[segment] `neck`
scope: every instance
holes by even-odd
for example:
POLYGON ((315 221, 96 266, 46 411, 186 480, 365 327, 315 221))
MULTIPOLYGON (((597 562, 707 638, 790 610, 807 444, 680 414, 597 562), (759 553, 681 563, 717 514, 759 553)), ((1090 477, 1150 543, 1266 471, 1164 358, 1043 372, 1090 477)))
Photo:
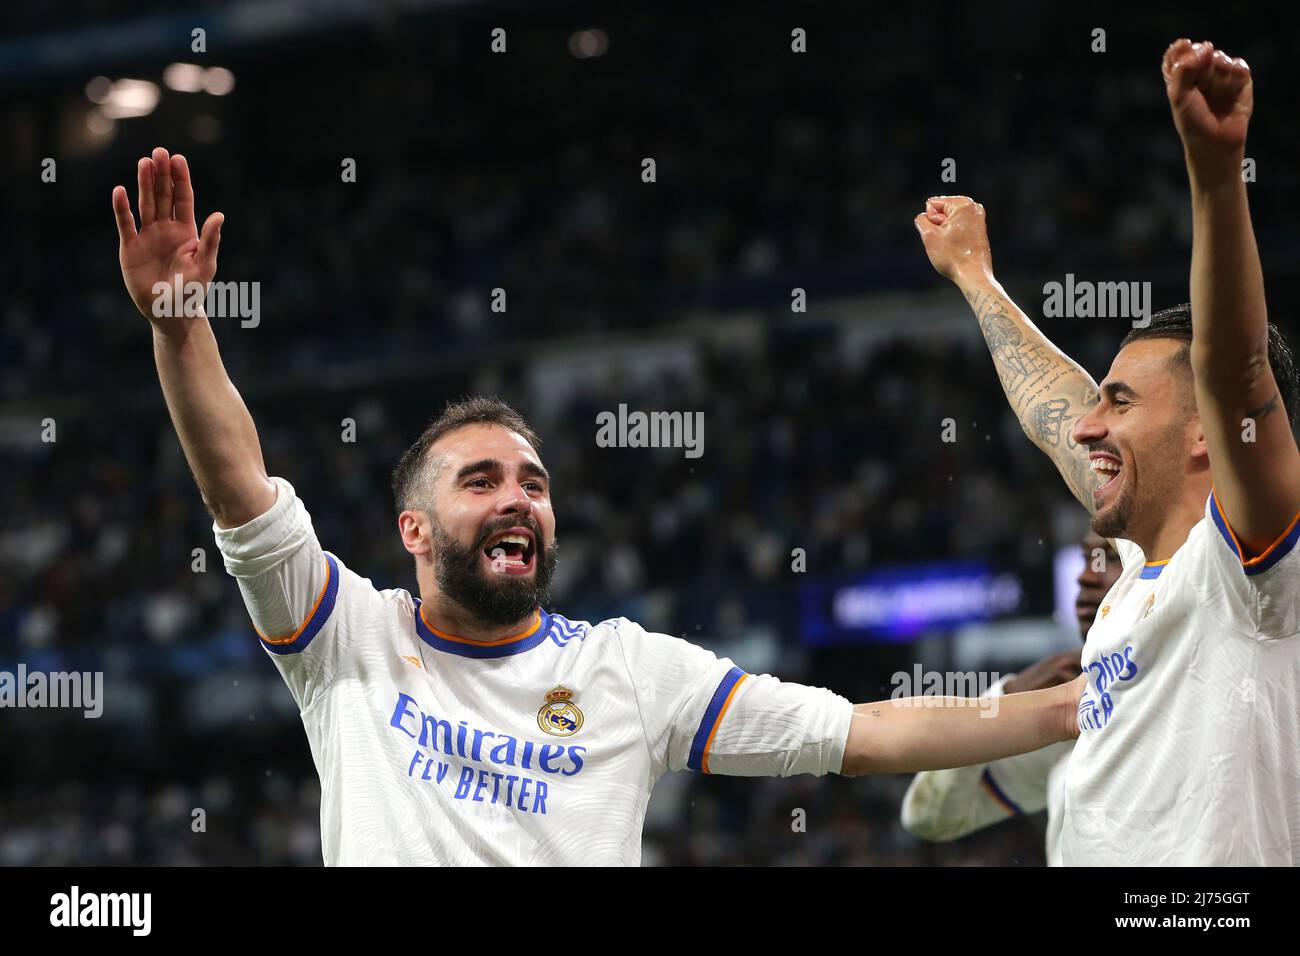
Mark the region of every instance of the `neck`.
POLYGON ((1210 493, 1211 481, 1207 480, 1189 482, 1189 489, 1169 507, 1162 510, 1159 525, 1131 538, 1142 549, 1147 562, 1166 562, 1185 542, 1192 527, 1204 517, 1205 503, 1210 493))

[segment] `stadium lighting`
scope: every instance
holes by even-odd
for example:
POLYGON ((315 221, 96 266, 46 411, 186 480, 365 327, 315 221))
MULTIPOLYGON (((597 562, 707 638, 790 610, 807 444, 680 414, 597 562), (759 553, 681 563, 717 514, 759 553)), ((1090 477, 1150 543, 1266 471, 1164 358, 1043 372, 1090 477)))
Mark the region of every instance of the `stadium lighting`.
POLYGON ((204 77, 206 70, 202 67, 194 64, 177 62, 169 65, 163 72, 163 82, 168 88, 179 92, 194 93, 201 92, 204 87, 204 77))
POLYGON ((101 75, 94 78, 88 82, 85 88, 85 94, 90 101, 97 104, 103 104, 107 100, 112 88, 112 81, 107 77, 101 75))
POLYGON ((569 51, 576 58, 589 58, 601 56, 608 49, 608 35, 602 30, 596 28, 574 32, 569 39, 569 51))
POLYGON ((112 83, 108 93, 100 107, 105 116, 111 119, 118 119, 143 116, 152 112, 156 106, 160 97, 160 88, 155 84, 146 80, 120 79, 112 83))
POLYGON ((231 92, 235 84, 234 74, 228 69, 221 67, 213 67, 205 71, 203 78, 203 87, 206 92, 215 96, 222 96, 231 92))
POLYGON ((86 125, 89 132, 97 139, 102 139, 111 135, 115 128, 116 124, 114 119, 105 114, 102 108, 97 107, 90 110, 86 117, 86 125))
POLYGON ((204 68, 195 64, 177 62, 170 65, 163 72, 163 82, 168 88, 180 92, 192 93, 205 92, 211 95, 222 96, 232 91, 235 84, 234 74, 230 70, 223 67, 204 68))

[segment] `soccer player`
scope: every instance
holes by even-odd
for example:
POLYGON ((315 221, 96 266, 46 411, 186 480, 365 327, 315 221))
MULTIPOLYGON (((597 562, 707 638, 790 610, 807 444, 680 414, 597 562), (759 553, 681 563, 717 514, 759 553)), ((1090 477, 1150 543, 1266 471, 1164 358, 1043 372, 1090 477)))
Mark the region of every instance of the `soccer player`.
POLYGON ((1164 311, 1128 333, 1101 386, 1046 339, 994 280, 982 207, 963 197, 934 197, 915 221, 934 268, 959 286, 978 318, 1007 397, 1031 440, 1052 459, 1074 493, 1091 512, 1096 533, 1115 539, 1125 570, 1089 633, 1082 660, 1091 682, 1080 711, 1081 733, 1068 764, 1060 856, 1065 864, 1300 864, 1300 453, 1291 428, 1296 413, 1297 373, 1293 354, 1267 317, 1261 268, 1249 215, 1242 166, 1253 92, 1248 65, 1202 44, 1179 40, 1165 54, 1163 72, 1191 183, 1193 235, 1190 305, 1164 311))
MULTIPOLYGON (((1064 806, 1064 777, 1074 742, 1064 741, 1033 752, 975 766, 918 773, 904 797, 901 816, 904 828, 922 839, 941 842, 954 840, 1014 816, 1047 810, 1046 857, 1049 865, 1060 865, 1060 838, 1064 806)), ((1081 543, 1085 564, 1077 579, 1079 589, 1074 606, 1080 635, 1084 641, 1098 611, 1121 570, 1121 561, 1108 540, 1090 530, 1081 543)), ((1040 660, 1021 673, 1008 675, 988 690, 989 697, 1054 686, 1076 679, 1081 667, 1079 650, 1062 652, 1040 660)))
POLYGON ((651 789, 663 772, 680 769, 736 775, 904 772, 969 764, 1032 750, 1078 735, 1077 708, 1084 681, 1007 697, 991 720, 977 701, 945 700, 949 706, 921 707, 904 700, 854 705, 831 692, 750 674, 686 641, 648 631, 622 617, 593 624, 546 611, 548 584, 556 564, 556 521, 537 436, 519 415, 498 400, 474 399, 448 407, 404 454, 392 475, 401 543, 414 558, 419 593, 378 588, 321 547, 303 503, 287 480, 268 477, 252 418, 224 370, 207 315, 158 316, 152 306, 174 280, 206 287, 215 273, 222 214, 212 213, 198 232, 187 161, 160 148, 138 163, 138 232, 124 187, 113 191, 124 281, 136 305, 151 321, 157 369, 171 417, 205 503, 228 571, 236 577, 256 630, 298 703, 321 781, 322 848, 326 864, 634 864, 639 862, 643 819, 651 789))

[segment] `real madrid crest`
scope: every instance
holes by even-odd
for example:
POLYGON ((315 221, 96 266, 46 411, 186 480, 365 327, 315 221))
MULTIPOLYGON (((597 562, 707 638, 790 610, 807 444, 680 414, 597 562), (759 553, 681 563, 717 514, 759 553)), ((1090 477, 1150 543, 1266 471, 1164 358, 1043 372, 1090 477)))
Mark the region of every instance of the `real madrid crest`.
POLYGON ((568 737, 576 733, 583 725, 584 715, 573 701, 574 693, 561 685, 546 694, 546 702, 538 712, 538 723, 540 728, 547 733, 555 736, 568 737))

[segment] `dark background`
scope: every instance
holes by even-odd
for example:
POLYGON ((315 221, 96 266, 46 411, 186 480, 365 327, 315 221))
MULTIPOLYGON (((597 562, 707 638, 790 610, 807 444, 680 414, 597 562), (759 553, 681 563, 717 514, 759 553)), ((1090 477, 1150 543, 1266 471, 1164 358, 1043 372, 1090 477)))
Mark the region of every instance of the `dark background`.
MULTIPOLYGON (((968 193, 987 206, 996 267, 1012 295, 1038 320, 1046 281, 1152 281, 1156 308, 1186 300, 1191 231, 1185 172, 1159 74, 1160 54, 1175 37, 1206 38, 1251 62, 1258 93, 1247 154, 1258 162, 1251 196, 1274 320, 1295 338, 1297 163, 1292 23, 1279 11, 1237 4, 1214 14, 1130 7, 710 4, 601 7, 567 3, 18 3, 0 11, 0 162, 4 218, 0 262, 0 669, 103 670, 107 705, 99 721, 62 711, 0 711, 0 863, 319 863, 319 787, 293 702, 257 643, 172 430, 153 367, 149 331, 121 286, 109 191, 122 182, 135 202, 134 161, 157 144, 189 157, 200 215, 225 212, 218 279, 261 283, 261 325, 213 320, 225 363, 258 424, 268 469, 296 485, 325 547, 381 587, 415 587, 412 563, 398 541, 387 478, 399 455, 449 398, 490 391, 514 403, 542 433, 563 554, 553 605, 572 619, 630 618, 732 655, 741 666, 830 687, 858 701, 889 696, 893 672, 966 660, 958 630, 929 631, 918 642, 811 649, 801 638, 792 548, 806 549, 808 578, 826 580, 914 562, 978 558, 1019 573, 1027 592, 1012 624, 1032 636, 981 665, 1006 671, 1078 639, 1052 618, 1051 558, 1081 535, 1085 516, 1008 412, 985 348, 961 296, 931 270, 910 220, 933 193, 968 193), (705 453, 596 447, 594 415, 618 407, 704 411, 705 453), (151 80, 162 95, 149 115, 97 123, 85 87, 95 76, 151 80), (237 83, 227 95, 175 92, 160 82, 172 62, 230 69, 237 83), (574 57, 570 37, 594 28, 608 37, 603 56, 574 57), (790 52, 792 28, 807 29, 807 54, 790 52), (507 54, 489 52, 494 27, 507 30, 507 54), (192 28, 207 29, 207 52, 190 52, 192 28), (1090 52, 1093 27, 1107 30, 1107 53, 1090 52), (808 312, 791 313, 793 287, 807 290, 808 312), (356 159, 357 182, 339 182, 342 159, 356 159), (640 181, 645 156, 657 160, 657 183, 640 181), (944 157, 957 160, 957 182, 939 180, 944 157), (507 312, 488 308, 495 287, 508 291, 507 312), (193 808, 207 811, 207 832, 191 832, 193 808), (357 421, 357 441, 340 441, 342 419, 357 421), (957 422, 957 442, 939 440, 943 419, 957 422), (39 440, 45 418, 57 422, 57 442, 39 440), (57 161, 57 181, 41 182, 44 158, 57 161), (206 573, 191 571, 194 548, 205 549, 206 573)), ((896 821, 907 778, 740 780, 672 775, 651 802, 645 863, 1041 864, 1041 822, 1016 820, 950 846, 917 842, 896 821), (794 807, 808 810, 808 833, 790 832, 794 807)), ((1042 319, 1044 331, 1100 380, 1128 325, 1117 319, 1042 319)))

